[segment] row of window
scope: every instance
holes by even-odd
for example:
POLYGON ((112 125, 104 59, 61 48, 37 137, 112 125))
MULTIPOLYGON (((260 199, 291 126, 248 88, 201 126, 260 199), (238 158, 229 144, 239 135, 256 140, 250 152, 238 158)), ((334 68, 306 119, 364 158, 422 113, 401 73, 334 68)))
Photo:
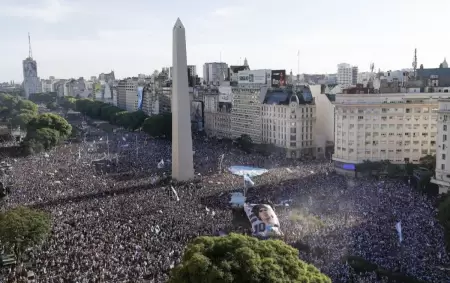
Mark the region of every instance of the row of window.
MULTIPOLYGON (((399 154, 406 153, 408 154, 412 152, 413 153, 419 153, 423 155, 427 155, 429 151, 428 149, 422 149, 422 150, 415 148, 417 149, 376 149, 361 151, 355 151, 355 149, 349 148, 348 150, 348 154, 367 155, 374 155, 381 154, 394 153, 399 154)), ((347 152, 347 148, 343 147, 337 147, 337 151, 342 151, 342 153, 347 152)), ((432 154, 436 151, 430 149, 430 153, 432 154)), ((337 157, 340 154, 336 154, 337 157)))
POLYGON ((380 111, 380 108, 362 109, 353 109, 349 110, 345 109, 339 109, 339 112, 346 113, 357 114, 355 113, 362 114, 366 114, 373 113, 377 114, 382 113, 435 113, 439 110, 435 107, 434 107, 430 109, 430 107, 416 107, 414 108, 383 108, 382 107, 380 111))
MULTIPOLYGON (((426 120, 437 121, 437 117, 436 115, 432 115, 430 120, 430 115, 425 115, 417 116, 419 115, 415 115, 413 116, 380 116, 382 117, 376 116, 357 116, 357 120, 360 121, 375 121, 379 120, 383 121, 392 120, 397 120, 401 121, 403 120, 407 121, 416 120, 416 121, 422 119, 422 120, 426 120)), ((349 116, 345 115, 339 116, 341 115, 336 115, 336 119, 339 120, 345 120, 349 117, 349 120, 355 120, 355 116, 349 116)))
MULTIPOLYGON (((393 132, 387 133, 383 132, 379 133, 377 132, 373 132, 373 134, 369 132, 366 132, 364 136, 360 133, 357 137, 360 139, 366 139, 371 137, 372 136, 375 138, 381 137, 382 138, 391 137, 395 137, 402 138, 404 134, 405 139, 406 138, 420 138, 418 137, 426 138, 430 137, 433 138, 435 137, 437 133, 435 132, 430 133, 426 132, 422 133, 415 132, 409 133, 411 132, 401 133, 400 132, 394 133, 393 132)), ((338 141, 340 136, 345 137, 347 133, 345 132, 338 131, 336 134, 336 139, 337 137, 338 141)), ((355 132, 349 132, 348 136, 351 137, 355 137, 355 132)))

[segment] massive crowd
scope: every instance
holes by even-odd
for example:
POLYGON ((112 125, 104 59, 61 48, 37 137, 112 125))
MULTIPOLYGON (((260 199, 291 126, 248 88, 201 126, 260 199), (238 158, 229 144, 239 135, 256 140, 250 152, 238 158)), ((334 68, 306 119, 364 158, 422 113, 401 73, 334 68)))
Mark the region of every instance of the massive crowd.
MULTIPOLYGON (((242 153, 232 146, 201 139, 194 140, 194 156, 197 179, 191 183, 173 184, 180 201, 174 198, 168 182, 164 178, 170 174, 170 144, 166 141, 149 139, 138 133, 119 133, 90 137, 80 144, 65 144, 48 153, 23 159, 7 160, 13 167, 13 186, 5 204, 7 208, 19 205, 28 205, 49 211, 53 219, 53 228, 49 239, 38 249, 29 252, 28 256, 39 282, 166 282, 171 268, 179 262, 184 248, 192 238, 202 235, 214 235, 221 231, 236 231, 228 193, 242 187, 242 178, 231 174, 225 169, 232 165, 264 166, 269 172, 253 179, 256 186, 248 191, 248 201, 255 203, 269 200, 274 204, 286 242, 295 246, 300 241, 310 247, 314 252, 301 251, 300 257, 316 266, 336 282, 348 282, 350 269, 342 259, 345 255, 361 256, 389 270, 398 270, 426 281, 436 283, 449 281, 448 273, 441 268, 450 264, 449 258, 444 249, 442 228, 435 220, 436 212, 429 199, 413 191, 405 183, 398 181, 351 180, 335 174, 329 162, 304 162, 242 153), (395 223, 402 222, 403 241, 399 243, 395 223), (156 165, 162 160, 166 163, 164 167, 156 165), (112 161, 101 163, 101 158, 112 161), (275 205, 282 202, 290 205, 275 205)), ((376 282, 374 275, 370 274, 362 282, 376 282)))

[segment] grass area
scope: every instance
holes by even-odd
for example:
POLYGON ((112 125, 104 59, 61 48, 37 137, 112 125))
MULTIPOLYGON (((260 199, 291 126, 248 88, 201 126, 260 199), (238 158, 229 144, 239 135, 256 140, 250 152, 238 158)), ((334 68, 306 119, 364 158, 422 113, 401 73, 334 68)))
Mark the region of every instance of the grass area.
POLYGON ((295 209, 290 212, 289 219, 290 221, 304 225, 311 226, 317 228, 321 228, 325 226, 325 224, 317 217, 309 214, 305 211, 300 209, 295 209))

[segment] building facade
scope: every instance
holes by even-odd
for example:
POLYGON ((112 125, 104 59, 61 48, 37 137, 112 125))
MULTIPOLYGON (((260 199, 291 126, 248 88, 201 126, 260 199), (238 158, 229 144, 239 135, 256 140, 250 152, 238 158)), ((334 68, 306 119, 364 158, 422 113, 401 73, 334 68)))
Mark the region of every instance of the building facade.
POLYGON ((335 148, 333 158, 337 168, 346 167, 353 171, 352 166, 344 166, 344 164, 357 164, 367 160, 375 161, 388 160, 393 163, 402 164, 406 162, 418 163, 421 157, 429 154, 433 156, 436 152, 438 106, 438 99, 443 98, 441 93, 394 93, 390 94, 336 94, 335 111, 335 148))
POLYGON ((357 80, 357 76, 358 71, 357 66, 355 70, 350 64, 344 63, 342 63, 337 65, 337 83, 343 85, 352 85, 356 84, 357 80), (353 78, 355 73, 356 71, 356 77, 354 78, 353 78))
POLYGON ((450 123, 450 99, 446 99, 444 100, 439 100, 438 110, 437 129, 436 163, 435 175, 431 181, 439 186, 439 193, 443 194, 450 191, 450 123))
POLYGON ((118 82, 117 91, 117 106, 122 109, 126 109, 126 90, 127 80, 122 80, 118 82))
POLYGON ((30 57, 29 57, 24 60, 23 61, 23 75, 24 77, 23 86, 26 98, 29 98, 30 94, 39 93, 41 92, 41 89, 40 80, 38 76, 37 69, 37 64, 35 60, 34 60, 30 57))
POLYGON ((267 91, 267 87, 264 88, 247 86, 249 87, 240 87, 232 88, 233 100, 233 106, 231 110, 231 134, 232 138, 237 138, 244 134, 248 134, 255 143, 261 143, 262 139, 261 116, 261 105, 267 91))
POLYGON ((313 99, 300 98, 292 91, 268 88, 267 86, 253 86, 247 85, 238 87, 230 87, 229 91, 223 87, 219 87, 219 94, 209 94, 204 96, 205 114, 205 130, 208 136, 214 136, 220 138, 236 139, 244 134, 249 135, 254 143, 272 144, 279 148, 285 149, 287 158, 298 158, 307 156, 316 157, 324 157, 325 139, 317 139, 316 124, 316 106, 313 99))
POLYGON ((228 80, 229 80, 229 75, 228 66, 226 63, 218 62, 213 62, 209 63, 205 63, 203 66, 203 80, 205 84, 210 85, 216 85, 216 86, 220 85, 223 81, 228 80))
POLYGON ((317 147, 315 143, 315 129, 316 113, 314 104, 301 104, 296 94, 290 96, 288 105, 271 103, 272 104, 263 104, 261 108, 262 130, 262 143, 272 144, 280 148, 286 149, 287 158, 298 158, 308 156, 315 156, 324 152, 324 147, 317 147))

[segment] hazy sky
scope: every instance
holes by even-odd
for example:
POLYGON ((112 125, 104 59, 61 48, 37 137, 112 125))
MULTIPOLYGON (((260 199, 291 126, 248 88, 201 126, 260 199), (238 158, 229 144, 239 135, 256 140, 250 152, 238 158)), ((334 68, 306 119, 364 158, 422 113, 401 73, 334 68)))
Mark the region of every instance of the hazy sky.
POLYGON ((155 69, 171 65, 172 27, 179 16, 186 27, 188 64, 196 64, 201 77, 203 63, 221 60, 230 64, 239 64, 246 56, 251 68, 285 69, 297 73, 297 51, 300 51, 300 73, 334 73, 338 63, 345 62, 358 66, 363 71, 368 70, 371 62, 375 62, 375 68, 385 70, 411 67, 414 49, 418 48, 418 62, 426 67, 437 67, 447 55, 450 62, 449 0, 379 0, 375 1, 359 0, 316 0, 312 1, 294 0, 275 1, 271 0, 222 1, 198 0, 191 1, 176 0, 0 0, 0 82, 11 80, 22 81, 22 60, 28 56, 27 32, 31 32, 33 55, 38 65, 38 74, 42 79, 52 75, 63 78, 97 75, 114 69, 117 77, 135 76, 139 73, 151 74, 155 69))

